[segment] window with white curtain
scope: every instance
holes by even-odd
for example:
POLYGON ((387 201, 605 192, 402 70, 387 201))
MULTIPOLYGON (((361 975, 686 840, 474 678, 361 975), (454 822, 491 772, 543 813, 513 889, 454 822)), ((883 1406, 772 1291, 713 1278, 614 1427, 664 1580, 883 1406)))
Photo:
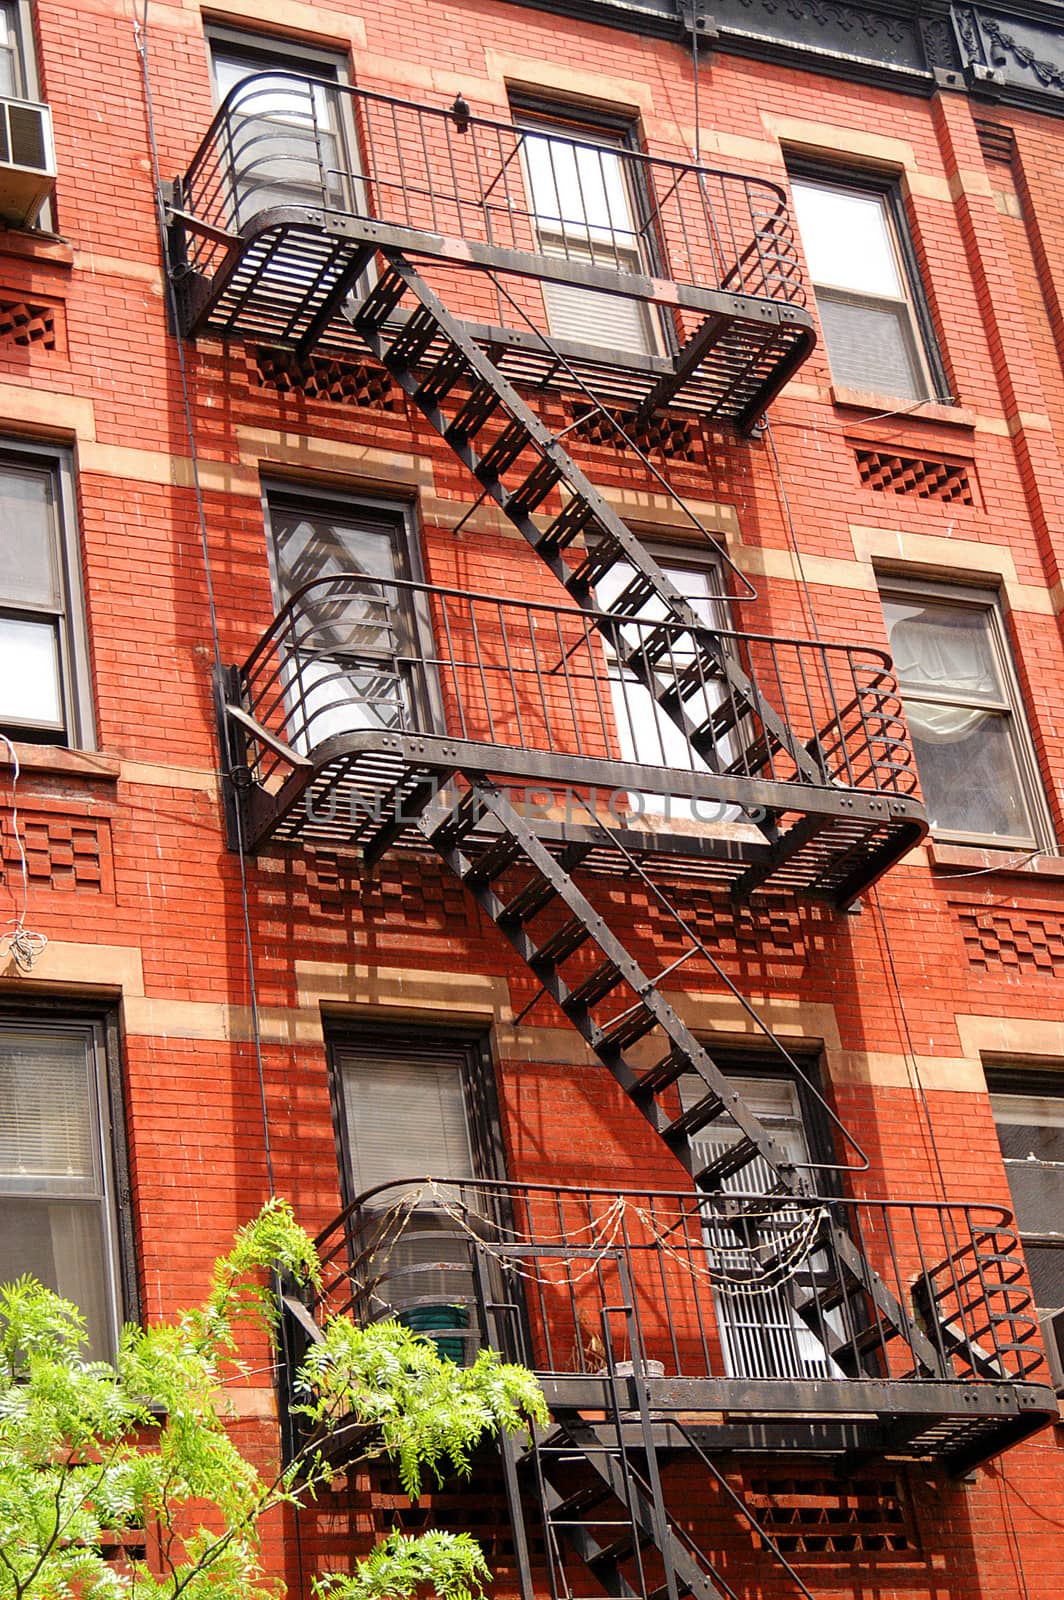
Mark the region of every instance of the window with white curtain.
POLYGON ((1000 609, 993 594, 934 585, 900 585, 884 582, 881 588, 888 635, 931 827, 938 834, 993 844, 1037 848, 1051 848, 1052 836, 1034 755, 1009 654, 1000 609))
POLYGON ((814 291, 833 379, 843 386, 912 401, 930 398, 935 392, 929 360, 929 347, 917 306, 918 287, 906 261, 903 218, 895 187, 826 177, 795 175, 791 178, 795 213, 814 291))
POLYGON ((402 506, 317 494, 309 489, 270 485, 266 493, 271 569, 278 611, 296 596, 297 613, 294 629, 283 648, 282 674, 290 705, 287 737, 298 749, 310 749, 332 736, 374 727, 398 732, 426 731, 437 719, 425 662, 431 653, 431 621, 425 596, 388 581, 414 577, 416 553, 407 516, 402 506))
MULTIPOLYGON (((708 775, 710 767, 692 748, 680 727, 662 710, 651 693, 619 660, 607 643, 605 648, 619 756, 622 761, 708 775)), ((649 548, 667 578, 688 602, 698 619, 708 627, 728 631, 732 623, 719 563, 676 546, 650 544, 649 548)), ((719 822, 735 820, 739 808, 709 801, 646 792, 630 795, 632 815, 683 821, 719 822)), ((697 727, 724 702, 725 689, 719 681, 707 680, 703 688, 685 701, 684 710, 697 727)), ((598 608, 606 612, 636 574, 626 562, 616 562, 596 588, 595 601, 598 608)), ((676 645, 667 658, 667 670, 678 675, 694 658, 678 632, 676 645)), ((669 617, 664 602, 650 601, 640 611, 639 620, 643 625, 669 617)), ((717 752, 722 765, 735 757, 734 739, 726 735, 721 739, 717 752)), ((646 638, 646 629, 631 626, 621 632, 627 644, 634 647, 646 638)))
POLYGON ((221 28, 209 30, 210 57, 216 100, 220 103, 243 83, 248 86, 238 94, 230 116, 227 144, 233 225, 240 226, 262 211, 281 206, 326 207, 350 212, 359 187, 351 155, 354 144, 347 104, 339 90, 329 87, 344 82, 344 62, 339 56, 290 43, 258 38, 221 28))
MULTIPOLYGON (((801 1221, 799 1213, 789 1214, 778 1199, 766 1203, 772 1224, 759 1228, 756 1220, 721 1220, 711 1206, 706 1208, 703 1233, 709 1258, 715 1311, 726 1376, 750 1378, 835 1378, 844 1376, 813 1331, 800 1319, 784 1288, 769 1290, 720 1287, 719 1280, 730 1273, 738 1279, 779 1246, 780 1238, 801 1221)), ((804 1167, 810 1163, 810 1149, 797 1083, 794 1078, 729 1072, 729 1081, 740 1092, 743 1102, 792 1161, 804 1167)), ((708 1165, 745 1137, 737 1125, 724 1119, 703 1128, 691 1139, 698 1163, 708 1165)), ((759 1157, 722 1181, 722 1194, 772 1194, 777 1179, 767 1164, 759 1157)), ((681 1109, 688 1111, 706 1094, 704 1082, 694 1074, 679 1078, 681 1109)), ((815 1254, 800 1266, 814 1272, 819 1263, 815 1254)))
POLYGON ((76 1305, 86 1320, 86 1352, 99 1360, 113 1357, 121 1315, 119 1252, 104 1029, 102 1024, 53 1021, 42 1016, 0 1020, 0 1283, 29 1273, 76 1305))

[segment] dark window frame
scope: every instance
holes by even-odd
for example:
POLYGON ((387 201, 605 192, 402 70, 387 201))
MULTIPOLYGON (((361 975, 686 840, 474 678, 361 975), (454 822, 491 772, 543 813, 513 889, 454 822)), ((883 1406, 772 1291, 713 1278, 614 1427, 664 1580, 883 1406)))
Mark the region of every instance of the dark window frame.
POLYGON ((92 1037, 97 1059, 98 1107, 98 1134, 104 1181, 104 1205, 111 1234, 115 1273, 107 1275, 116 1338, 124 1324, 141 1324, 143 1317, 129 1152, 129 1120, 120 1024, 116 1006, 38 995, 16 998, 7 995, 0 999, 0 1023, 23 1028, 27 1031, 66 1028, 92 1037))
POLYGON ((11 739, 81 750, 93 750, 97 747, 90 663, 90 647, 86 613, 86 596, 76 498, 75 469, 72 453, 63 447, 10 437, 0 438, 0 478, 6 464, 51 474, 54 490, 56 557, 62 604, 59 610, 31 606, 4 598, 2 575, 0 579, 0 616, 53 621, 58 642, 63 721, 62 729, 42 724, 0 721, 0 729, 11 739))
POLYGON ((356 1052, 360 1046, 374 1053, 393 1050, 397 1056, 430 1060, 437 1055, 442 1065, 453 1059, 460 1076, 473 1164, 478 1176, 488 1181, 505 1179, 506 1171, 496 1067, 489 1028, 461 1027, 447 1030, 428 1018, 412 1022, 381 1019, 366 1022, 327 1013, 324 1019, 330 1102, 342 1202, 345 1208, 357 1197, 352 1191, 352 1168, 343 1085, 343 1069, 338 1055, 345 1050, 356 1052))
MULTIPOLYGON (((910 220, 902 191, 902 176, 873 172, 856 165, 787 154, 786 167, 789 184, 795 179, 877 196, 884 200, 893 240, 900 262, 906 299, 914 317, 919 353, 931 389, 925 401, 947 405, 955 404, 942 352, 942 348, 925 287, 910 220)), ((815 300, 816 284, 811 282, 815 300)), ((801 237, 795 221, 795 232, 801 237)))
POLYGON ((831 1123, 824 1106, 826 1077, 822 1049, 812 1046, 787 1047, 798 1070, 779 1055, 756 1047, 722 1043, 720 1034, 702 1040, 720 1070, 729 1076, 785 1081, 795 1086, 800 1117, 808 1148, 810 1162, 820 1164, 823 1169, 817 1175, 817 1190, 830 1196, 841 1194, 842 1173, 837 1170, 839 1156, 831 1130, 831 1123))
POLYGON ((350 55, 339 45, 315 45, 283 35, 255 29, 247 29, 220 23, 207 22, 204 33, 212 92, 215 105, 219 104, 214 66, 214 50, 216 45, 235 54, 243 54, 251 61, 262 61, 262 71, 278 70, 286 66, 297 72, 304 67, 322 69, 308 74, 342 85, 351 84, 350 55))
MULTIPOLYGON (((625 111, 591 100, 553 96, 549 92, 526 86, 507 84, 507 100, 514 125, 520 127, 523 119, 543 124, 546 131, 553 127, 577 140, 584 136, 593 143, 597 131, 608 136, 615 145, 637 154, 646 154, 638 112, 625 111)), ((653 213, 650 190, 639 163, 634 163, 634 180, 627 185, 647 259, 642 263, 644 273, 664 277, 668 272, 662 242, 650 225, 653 213)), ((680 344, 673 316, 663 308, 647 303, 646 311, 657 330, 661 348, 655 353, 668 357, 675 354, 680 344)))
MULTIPOLYGON (((889 598, 924 600, 984 612, 989 620, 988 635, 995 664, 999 670, 1006 709, 995 713, 1007 717, 1010 741, 1033 830, 1029 846, 1025 841, 968 830, 935 828, 932 836, 944 842, 970 844, 1013 852, 1030 848, 1046 854, 1056 853, 1056 838, 1049 802, 1018 673, 1016 643, 1008 623, 1008 616, 999 587, 974 582, 954 582, 876 567, 879 601, 889 598)), ((905 690, 898 690, 904 707, 905 690)))
MULTIPOLYGON (((363 508, 368 514, 368 519, 391 525, 395 531, 400 570, 399 577, 420 585, 426 582, 417 508, 413 501, 389 498, 263 473, 260 484, 264 526, 275 616, 290 599, 281 588, 271 510, 273 504, 327 515, 330 511, 349 516, 363 508)), ((445 731, 443 702, 435 670, 429 665, 435 649, 428 595, 424 590, 405 591, 410 606, 406 621, 410 629, 412 647, 417 649, 422 665, 412 686, 413 708, 423 725, 418 731, 445 731)))

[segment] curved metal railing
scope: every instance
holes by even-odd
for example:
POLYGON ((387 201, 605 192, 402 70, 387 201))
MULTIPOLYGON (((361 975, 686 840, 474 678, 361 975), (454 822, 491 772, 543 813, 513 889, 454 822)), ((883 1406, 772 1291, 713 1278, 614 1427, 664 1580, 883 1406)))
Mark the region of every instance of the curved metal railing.
MULTIPOLYGON (((637 767, 646 786, 667 794, 669 772, 705 778, 709 793, 711 772, 778 783, 809 783, 761 715, 771 709, 781 717, 794 743, 812 753, 824 786, 905 797, 917 790, 913 755, 889 655, 872 647, 697 627, 670 620, 620 619, 605 612, 520 600, 402 580, 347 574, 314 580, 292 595, 239 671, 243 709, 280 745, 305 756, 338 736, 362 731, 442 737, 529 754, 529 779, 543 776, 534 758, 569 757, 637 767), (697 750, 658 703, 671 695, 700 735, 697 750), (639 662, 651 662, 656 699, 636 676, 639 662), (732 677, 720 664, 722 657, 741 671, 732 677)), ((265 741, 252 742, 252 777, 268 787, 284 765, 284 753, 265 741)))
POLYGON ((605 1350, 620 1348, 606 1322, 623 1308, 634 1316, 639 1350, 621 1350, 622 1358, 659 1363, 664 1376, 921 1381, 1048 1381, 1023 1254, 1008 1209, 989 1203, 713 1194, 444 1178, 410 1178, 379 1186, 355 1198, 316 1239, 323 1266, 322 1288, 310 1307, 313 1316, 350 1315, 362 1323, 397 1315, 457 1360, 491 1339, 542 1374, 594 1376, 603 1370, 605 1350), (887 1287, 907 1320, 892 1326, 877 1310, 876 1285, 887 1287), (860 1271, 838 1255, 837 1229, 858 1246, 860 1271), (488 1304, 496 1315, 490 1331, 484 1318, 488 1304), (937 1371, 927 1371, 928 1345, 937 1371))
POLYGON ((273 71, 246 78, 226 95, 180 184, 179 209, 198 224, 187 236, 187 266, 210 276, 233 235, 258 214, 278 206, 305 206, 324 213, 372 218, 382 224, 525 255, 568 260, 576 276, 588 266, 805 306, 805 293, 785 191, 769 180, 661 157, 549 128, 517 125, 472 115, 461 100, 445 109, 295 73, 273 71))

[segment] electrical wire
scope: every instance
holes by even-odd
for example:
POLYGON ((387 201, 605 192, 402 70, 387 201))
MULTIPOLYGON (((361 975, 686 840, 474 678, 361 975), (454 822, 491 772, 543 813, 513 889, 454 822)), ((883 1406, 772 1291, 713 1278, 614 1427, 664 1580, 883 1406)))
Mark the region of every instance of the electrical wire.
POLYGON ((48 943, 47 935, 28 929, 25 924, 29 906, 29 874, 25 844, 19 824, 18 797, 18 783, 21 769, 18 756, 12 741, 0 732, 0 740, 6 748, 12 765, 11 792, 11 831, 19 861, 22 885, 22 908, 15 917, 9 919, 7 925, 14 931, 0 935, 0 943, 6 944, 18 970, 24 974, 30 973, 48 943))
MULTIPOLYGON (((152 94, 147 49, 149 0, 144 0, 142 17, 133 21, 134 35, 141 68, 149 146, 151 155, 157 223, 168 311, 174 328, 185 428, 188 441, 192 483, 200 540, 216 677, 220 678, 224 668, 204 498, 200 473, 184 343, 176 331, 179 326, 179 310, 172 277, 168 269, 166 218, 158 147, 155 130, 152 94)), ((269 1123, 254 953, 251 935, 249 896, 239 806, 234 804, 240 848, 238 855, 250 1011, 262 1124, 266 1173, 270 1199, 277 1197, 269 1123)))
MULTIPOLYGON (((907 1059, 906 1069, 914 1092, 921 1106, 926 1138, 930 1146, 931 1158, 943 1202, 947 1199, 947 1186, 939 1147, 928 1099, 921 1075, 886 918, 877 887, 873 886, 869 894, 880 925, 882 946, 906 1045, 907 1059)), ((781 498, 792 551, 812 630, 817 640, 821 639, 812 595, 805 571, 804 562, 782 469, 770 424, 766 418, 765 433, 781 498)))

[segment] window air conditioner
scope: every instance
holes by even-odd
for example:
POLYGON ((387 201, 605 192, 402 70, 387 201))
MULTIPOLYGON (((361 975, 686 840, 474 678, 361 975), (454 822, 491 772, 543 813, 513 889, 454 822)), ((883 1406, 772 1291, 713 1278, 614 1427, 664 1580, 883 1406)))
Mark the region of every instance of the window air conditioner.
POLYGON ((1064 1308, 1045 1313, 1040 1319, 1040 1330, 1052 1378, 1052 1383, 1058 1394, 1064 1394, 1064 1308))
POLYGON ((56 172, 51 114, 48 105, 23 100, 0 97, 0 221, 22 227, 32 225, 54 188, 56 172))

